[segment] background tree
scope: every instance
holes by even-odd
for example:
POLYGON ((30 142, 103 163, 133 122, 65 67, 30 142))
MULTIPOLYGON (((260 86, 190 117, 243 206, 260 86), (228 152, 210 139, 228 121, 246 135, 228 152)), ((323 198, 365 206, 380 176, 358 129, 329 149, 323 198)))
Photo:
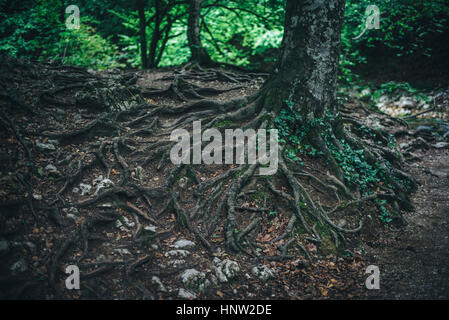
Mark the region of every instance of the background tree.
POLYGON ((202 0, 189 0, 189 11, 188 26, 187 30, 189 47, 191 52, 191 61, 197 62, 201 65, 210 65, 212 61, 206 49, 202 46, 201 39, 201 34, 200 21, 202 4, 202 0))

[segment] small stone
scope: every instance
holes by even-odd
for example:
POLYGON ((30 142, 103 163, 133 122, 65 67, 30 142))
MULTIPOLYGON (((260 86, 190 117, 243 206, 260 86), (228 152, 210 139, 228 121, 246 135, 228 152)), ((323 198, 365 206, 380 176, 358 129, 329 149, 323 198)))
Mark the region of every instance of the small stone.
POLYGON ((135 226, 135 222, 128 221, 130 220, 125 216, 123 216, 123 220, 125 224, 127 227, 132 228, 135 226))
POLYGON ((157 291, 162 292, 167 292, 167 290, 161 281, 159 277, 155 276, 153 276, 152 279, 152 283, 157 286, 157 291))
POLYGON ((113 250, 116 252, 117 252, 122 255, 129 255, 132 253, 127 249, 125 248, 121 249, 123 248, 118 248, 113 250))
POLYGON ((70 213, 65 216, 70 219, 71 219, 76 222, 76 221, 78 218, 78 216, 74 214, 73 214, 70 213))
POLYGON ((399 98, 401 99, 395 103, 395 106, 405 109, 413 109, 417 107, 417 103, 415 99, 413 98, 403 96, 403 97, 399 98))
POLYGON ((53 165, 52 164, 48 164, 44 169, 46 171, 53 172, 57 172, 57 168, 53 165))
POLYGON ((38 194, 34 194, 32 195, 35 200, 41 201, 43 199, 42 195, 38 194))
POLYGON ((152 232, 155 233, 156 231, 156 227, 152 225, 147 225, 149 226, 145 226, 144 229, 146 231, 152 232))
POLYGON ((177 260, 172 260, 167 263, 171 265, 171 266, 176 267, 183 265, 187 262, 186 261, 182 259, 175 259, 177 260))
POLYGON ((449 143, 445 142, 439 142, 431 146, 435 147, 433 148, 442 149, 447 148, 449 147, 449 143))
POLYGON ((185 287, 192 290, 196 292, 200 292, 207 288, 210 284, 210 281, 206 278, 206 274, 195 269, 186 269, 181 276, 181 279, 185 287))
POLYGON ((79 193, 80 189, 76 187, 75 186, 72 190, 73 193, 79 193))
POLYGON ((181 239, 177 241, 172 245, 170 246, 176 249, 181 249, 190 248, 195 246, 195 243, 189 240, 183 239, 181 239))
POLYGON ((179 298, 186 299, 195 299, 196 297, 197 296, 189 291, 188 291, 183 288, 179 288, 178 295, 179 298))
POLYGON ((82 197, 83 196, 89 194, 92 188, 92 186, 87 184, 82 183, 81 182, 79 186, 80 188, 82 197))
POLYGON ((220 282, 227 282, 231 280, 237 276, 240 271, 240 270, 239 266, 237 262, 226 259, 222 261, 215 257, 214 262, 217 266, 215 268, 215 273, 220 282))
POLYGON ((78 209, 75 207, 70 207, 68 211, 68 213, 76 215, 79 213, 78 209))
POLYGON ((123 226, 122 222, 120 220, 116 220, 115 225, 118 229, 119 228, 123 226))
POLYGON ((135 168, 134 173, 135 171, 135 176, 137 180, 142 181, 144 178, 144 171, 142 167, 140 166, 139 166, 135 168))
POLYGON ((114 186, 114 182, 109 179, 102 179, 98 184, 96 189, 95 194, 99 194, 97 193, 102 189, 108 188, 114 186))
POLYGON ((167 257, 176 257, 183 258, 187 257, 190 253, 189 251, 185 250, 171 250, 165 253, 166 258, 167 257))
POLYGON ((48 143, 55 145, 59 145, 59 141, 55 139, 50 139, 49 138, 48 143))
POLYGON ((359 96, 361 98, 367 98, 371 97, 372 92, 371 91, 369 88, 364 88, 366 89, 362 90, 359 96))
POLYGON ((252 268, 253 274, 255 274, 260 280, 265 281, 266 281, 274 276, 273 271, 266 266, 262 264, 263 265, 256 266, 252 268))

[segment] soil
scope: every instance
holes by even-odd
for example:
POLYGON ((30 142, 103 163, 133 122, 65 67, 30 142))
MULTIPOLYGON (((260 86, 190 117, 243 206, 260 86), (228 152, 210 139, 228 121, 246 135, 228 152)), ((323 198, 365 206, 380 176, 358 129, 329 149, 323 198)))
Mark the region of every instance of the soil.
MULTIPOLYGON (((3 74, 3 84, 18 100, 2 101, 3 119, 0 137, 0 153, 2 157, 0 188, 0 240, 9 247, 0 253, 0 299, 180 299, 180 290, 186 286, 181 277, 189 269, 200 270, 209 281, 205 289, 193 294, 199 299, 449 299, 449 153, 447 149, 437 149, 428 144, 429 149, 415 148, 413 161, 408 161, 402 169, 412 174, 422 184, 413 196, 414 211, 402 213, 407 225, 399 218, 386 225, 378 220, 376 208, 368 203, 332 219, 344 218, 349 225, 356 225, 357 221, 369 215, 371 219, 359 235, 352 236, 340 247, 303 244, 312 261, 309 261, 300 246, 292 246, 288 253, 294 258, 275 261, 280 250, 269 241, 280 235, 287 226, 290 214, 282 201, 267 200, 258 181, 253 181, 247 189, 249 196, 243 196, 239 203, 244 214, 238 216, 238 226, 244 226, 260 216, 261 223, 251 237, 263 253, 258 259, 245 254, 226 251, 223 238, 224 218, 220 215, 209 240, 212 250, 204 247, 197 236, 182 224, 172 208, 166 208, 167 199, 151 199, 122 195, 73 209, 70 204, 86 203, 95 197, 94 193, 102 177, 110 179, 115 186, 120 184, 123 166, 111 146, 104 160, 111 167, 105 168, 94 162, 96 158, 92 151, 117 133, 99 130, 59 140, 54 150, 39 150, 37 142, 47 143, 53 139, 40 136, 38 132, 70 132, 85 127, 102 116, 104 110, 82 109, 71 101, 79 88, 65 88, 55 101, 42 100, 43 92, 53 92, 55 79, 70 75, 72 71, 44 66, 36 66, 31 77, 19 67, 3 74), (237 278, 215 285, 214 278, 217 259, 236 261, 240 270, 237 278), (66 290, 64 267, 74 264, 81 269, 81 290, 66 290), (367 290, 365 286, 365 270, 371 264, 380 268, 380 290, 367 290), (260 280, 253 268, 264 265, 274 273, 269 279, 260 280), (75 174, 80 163, 86 166, 81 175, 65 188, 66 177, 75 174), (27 151, 21 142, 21 136, 30 150, 37 172, 31 172, 28 165, 27 151), (176 252, 174 247, 179 240, 189 240, 195 244, 176 252), (83 194, 75 190, 82 183, 92 185, 92 190, 83 194), (247 208, 260 209, 266 206, 271 210, 261 213, 247 208), (23 105, 36 107, 34 116, 23 105), (44 170, 50 163, 56 167, 56 171, 44 170), (142 238, 135 237, 139 227, 142 238), (65 204, 53 210, 57 203, 65 204)), ((132 179, 147 188, 161 187, 173 168, 172 164, 159 159, 143 162, 143 178, 139 179, 136 169, 142 162, 129 160, 133 150, 122 151, 126 156, 132 179)), ((211 81, 189 80, 192 84, 220 89, 242 88, 208 96, 212 100, 225 101, 255 93, 263 83, 264 75, 251 75, 249 80, 237 84, 219 79, 211 81)), ((186 210, 195 207, 194 190, 198 183, 212 179, 227 170, 227 165, 195 168, 195 180, 186 173, 187 185, 176 184, 181 206, 186 210)), ((167 89, 171 82, 157 80, 173 74, 173 70, 155 70, 135 73, 139 88, 167 89)), ((179 106, 188 104, 171 95, 149 97, 145 101, 152 105, 179 106)), ((162 136, 136 135, 132 146, 137 147, 157 142, 162 136)), ((304 158, 304 167, 319 174, 320 161, 304 158)), ((389 131, 405 130, 403 126, 387 117, 389 131)), ((118 129, 129 132, 129 126, 139 115, 126 115, 126 124, 118 129)), ((162 128, 176 120, 175 115, 159 118, 162 128)), ((345 106, 364 118, 355 107, 360 102, 352 100, 345 106)), ((410 135, 402 135, 397 142, 404 143, 417 139, 410 135)), ((324 197, 323 206, 332 207, 333 201, 324 197)), ((303 243, 298 235, 293 238, 298 244, 303 243)), ((108 72, 123 76, 126 72, 108 72)), ((316 191, 310 190, 313 198, 316 191)))

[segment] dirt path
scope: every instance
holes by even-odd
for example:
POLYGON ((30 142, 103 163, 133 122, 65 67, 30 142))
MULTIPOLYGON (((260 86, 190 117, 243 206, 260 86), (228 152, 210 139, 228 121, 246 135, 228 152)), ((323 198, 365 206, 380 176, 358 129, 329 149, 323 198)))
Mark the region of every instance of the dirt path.
POLYGON ((370 248, 369 253, 372 257, 372 264, 379 266, 381 274, 380 283, 381 289, 368 292, 368 298, 391 299, 449 299, 449 151, 433 150, 419 153, 421 161, 412 165, 412 173, 422 184, 414 197, 415 211, 404 215, 409 223, 406 227, 381 236, 377 248, 370 248))

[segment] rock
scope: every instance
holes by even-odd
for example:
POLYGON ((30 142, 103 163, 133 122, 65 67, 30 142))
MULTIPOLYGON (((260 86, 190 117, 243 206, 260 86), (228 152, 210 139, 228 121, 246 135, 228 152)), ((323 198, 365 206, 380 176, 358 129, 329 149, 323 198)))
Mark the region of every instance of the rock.
POLYGON ((55 146, 53 144, 49 143, 44 143, 36 142, 36 147, 42 151, 52 151, 56 150, 55 146))
POLYGON ((239 274, 240 270, 239 266, 237 262, 226 259, 222 261, 219 260, 221 259, 216 258, 215 257, 214 262, 215 264, 216 262, 215 273, 217 277, 220 282, 227 282, 235 278, 239 274))
POLYGON ((76 221, 79 217, 77 215, 69 213, 69 214, 66 215, 67 218, 71 219, 76 222, 76 221))
POLYGON ((48 164, 44 169, 46 171, 53 172, 57 172, 57 168, 53 165, 52 164, 48 164))
POLYGON ((11 272, 12 271, 24 272, 28 270, 28 265, 24 258, 21 258, 21 259, 14 263, 10 268, 11 272))
POLYGON ((135 168, 135 176, 137 180, 142 181, 143 181, 144 177, 144 173, 143 173, 144 171, 142 167, 140 166, 139 166, 135 168))
POLYGON ((166 258, 167 257, 176 257, 183 258, 187 257, 190 253, 189 251, 185 250, 171 250, 165 253, 166 258))
POLYGON ((121 228, 123 225, 121 221, 120 220, 116 220, 115 225, 117 228, 121 228))
POLYGON ((210 286, 210 281, 206 278, 206 274, 195 269, 186 269, 181 276, 181 279, 185 287, 194 291, 195 292, 200 292, 210 286))
POLYGON ((181 239, 177 241, 172 245, 170 247, 177 249, 184 249, 191 248, 195 246, 195 243, 189 240, 183 239, 181 239))
POLYGON ((42 195, 38 194, 33 194, 32 197, 36 200, 41 201, 43 199, 42 195))
POLYGON ((68 211, 68 213, 76 215, 79 213, 78 209, 75 207, 70 207, 68 211))
POLYGON ((253 267, 252 272, 253 270, 253 274, 255 274, 260 280, 265 281, 266 281, 271 278, 274 277, 273 271, 266 266, 262 264, 261 265, 253 267))
POLYGON ((9 245, 8 241, 4 240, 0 241, 0 256, 7 254, 9 251, 9 245))
POLYGON ((384 107, 385 109, 390 103, 388 96, 384 96, 386 95, 379 97, 376 102, 376 107, 384 111, 384 107))
POLYGON ((72 190, 73 193, 79 193, 80 190, 78 189, 80 188, 74 187, 72 190))
POLYGON ((87 184, 80 183, 79 188, 80 186, 81 195, 83 196, 89 194, 92 188, 92 186, 87 184))
POLYGON ((370 98, 372 93, 370 89, 368 88, 364 88, 366 89, 362 90, 359 96, 361 98, 370 98))
POLYGON ((178 180, 178 184, 181 189, 186 189, 188 184, 188 178, 186 177, 182 177, 178 180))
POLYGON ((413 109, 417 107, 417 103, 415 99, 413 98, 403 96, 403 97, 399 98, 401 99, 395 103, 396 106, 400 108, 407 109, 413 109))
POLYGON ((49 138, 48 143, 55 145, 59 145, 60 144, 58 140, 54 139, 50 139, 49 138))
POLYGON ((159 277, 155 276, 152 277, 152 283, 157 286, 156 287, 158 292, 167 292, 167 290, 161 281, 159 277))
POLYGON ((123 216, 123 220, 125 224, 127 227, 132 228, 135 226, 135 222, 128 221, 130 220, 125 216, 123 216))
POLYGON ((118 248, 113 250, 116 252, 117 252, 122 255, 130 255, 131 253, 128 249, 124 248, 118 248))
POLYGON ((103 180, 104 180, 103 175, 99 175, 98 177, 93 180, 93 184, 94 186, 96 185, 103 180))
POLYGON ((100 190, 103 189, 108 188, 114 186, 114 182, 109 179, 102 179, 98 184, 95 193, 96 196, 100 190))
POLYGON ((439 142, 431 146, 437 149, 442 149, 447 148, 449 147, 449 143, 445 142, 439 142))
POLYGON ((183 288, 179 288, 178 295, 179 298, 186 299, 195 299, 196 297, 197 296, 189 291, 188 291, 183 288))
POLYGON ((147 231, 151 232, 156 233, 156 226, 150 225, 147 226, 146 227, 145 225, 144 230, 147 231))
POLYGON ((177 267, 185 264, 186 262, 185 260, 181 259, 175 259, 177 260, 172 260, 167 263, 173 267, 177 267))

